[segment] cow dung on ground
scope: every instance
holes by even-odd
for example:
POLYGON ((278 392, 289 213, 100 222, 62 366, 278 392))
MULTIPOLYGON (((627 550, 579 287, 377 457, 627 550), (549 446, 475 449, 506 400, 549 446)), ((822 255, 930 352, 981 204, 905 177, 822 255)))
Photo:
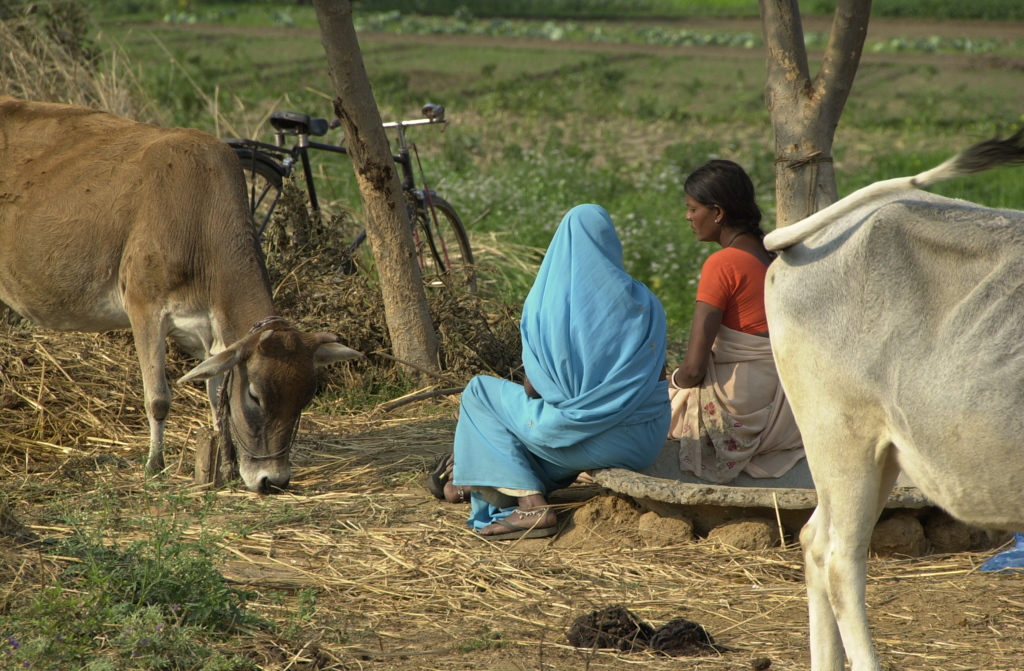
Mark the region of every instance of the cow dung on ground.
POLYGON ((871 537, 871 551, 880 556, 903 556, 918 557, 924 555, 927 545, 923 526, 917 518, 910 514, 900 512, 887 519, 883 520, 876 525, 871 537))
POLYGON ((552 545, 556 547, 586 550, 616 544, 623 547, 634 548, 639 546, 639 521, 643 512, 631 501, 615 495, 600 495, 591 499, 580 507, 575 509, 562 531, 552 545))
POLYGON ((576 618, 567 633, 568 640, 574 647, 588 649, 600 648, 621 650, 625 652, 648 650, 656 650, 670 656, 695 656, 709 652, 719 652, 723 650, 714 644, 714 640, 701 624, 682 618, 674 619, 657 629, 621 605, 613 605, 576 618))
POLYGON ((614 605, 579 617, 572 623, 567 634, 570 644, 578 648, 591 649, 616 649, 624 651, 643 650, 648 648, 651 637, 655 631, 651 625, 639 618, 622 605, 614 605))
POLYGON ((926 517, 924 525, 924 533, 931 547, 931 552, 941 554, 966 551, 972 548, 972 531, 971 527, 952 518, 943 511, 936 509, 926 517))
POLYGON ((714 528, 708 534, 708 540, 721 543, 734 548, 742 550, 756 551, 768 549, 778 545, 780 540, 778 527, 776 522, 761 518, 751 518, 728 521, 714 528))
POLYGON ((693 539, 694 526, 692 521, 681 516, 677 517, 665 517, 653 511, 648 511, 641 516, 638 524, 641 538, 645 545, 652 547, 661 547, 689 542, 693 539))
POLYGON ((681 618, 670 621, 655 631, 651 638, 650 648, 671 656, 697 656, 705 653, 722 651, 715 644, 714 640, 700 623, 681 618))

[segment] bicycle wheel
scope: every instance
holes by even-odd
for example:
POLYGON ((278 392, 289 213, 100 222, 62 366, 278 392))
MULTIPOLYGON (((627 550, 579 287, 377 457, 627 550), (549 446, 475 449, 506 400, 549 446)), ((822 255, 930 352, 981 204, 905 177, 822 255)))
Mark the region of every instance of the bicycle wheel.
POLYGON ((454 207, 444 199, 431 193, 416 192, 416 197, 414 233, 418 260, 424 280, 428 287, 450 286, 463 288, 472 293, 476 292, 477 286, 474 262, 468 235, 454 207))
POLYGON ((269 223, 282 192, 284 169, 270 157, 260 152, 244 148, 236 148, 235 151, 241 163, 246 181, 246 191, 258 236, 262 238, 264 231, 269 223))

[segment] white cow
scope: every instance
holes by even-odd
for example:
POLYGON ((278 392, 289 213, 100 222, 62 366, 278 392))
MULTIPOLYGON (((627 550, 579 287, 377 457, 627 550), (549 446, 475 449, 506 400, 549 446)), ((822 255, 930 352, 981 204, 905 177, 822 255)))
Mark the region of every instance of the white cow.
POLYGON ((1024 212, 995 210, 914 190, 929 184, 1024 159, 1023 130, 1008 140, 983 142, 917 177, 887 180, 865 188, 802 221, 768 234, 765 246, 780 253, 766 277, 766 307, 778 372, 799 426, 818 495, 818 506, 799 536, 804 550, 813 671, 830 671, 844 668, 844 647, 852 671, 878 671, 880 667, 872 645, 865 606, 866 558, 873 527, 901 470, 932 501, 967 523, 996 529, 1024 529, 1024 239, 1024 212))
POLYGON ((233 151, 224 143, 198 130, 158 128, 86 108, 30 102, 0 96, 0 300, 42 326, 62 330, 97 331, 131 328, 140 362, 150 434, 149 472, 162 471, 165 424, 172 398, 165 374, 166 337, 173 337, 185 350, 204 361, 178 381, 204 380, 222 430, 221 475, 232 475, 236 466, 249 488, 260 492, 287 486, 290 478, 289 450, 302 409, 315 392, 315 366, 362 355, 337 343, 334 333, 302 334, 275 315, 268 277, 249 213, 243 174, 233 151))

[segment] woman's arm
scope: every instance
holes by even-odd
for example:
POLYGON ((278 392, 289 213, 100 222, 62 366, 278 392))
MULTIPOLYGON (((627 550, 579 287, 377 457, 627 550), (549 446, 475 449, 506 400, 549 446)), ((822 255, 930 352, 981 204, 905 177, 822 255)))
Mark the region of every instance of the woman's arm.
POLYGON ((530 382, 528 378, 524 372, 524 387, 526 395, 531 398, 537 399, 541 399, 540 395, 535 389, 530 382))
POLYGON ((708 303, 697 301, 695 307, 693 323, 684 360, 671 376, 671 380, 678 388, 688 388, 697 386, 703 382, 707 369, 713 344, 721 325, 724 311, 708 303))

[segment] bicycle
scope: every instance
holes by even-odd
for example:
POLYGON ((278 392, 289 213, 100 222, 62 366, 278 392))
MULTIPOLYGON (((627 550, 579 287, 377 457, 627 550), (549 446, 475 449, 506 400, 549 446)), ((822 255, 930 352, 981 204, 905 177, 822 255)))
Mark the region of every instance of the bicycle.
MULTIPOLYGON (((460 217, 452 205, 429 188, 424 178, 423 188, 417 188, 413 166, 414 144, 406 141, 406 127, 447 123, 444 106, 429 104, 421 108, 425 118, 384 123, 383 128, 396 130, 398 151, 392 156, 402 175, 402 188, 409 206, 409 217, 419 265, 427 285, 432 287, 461 285, 473 294, 476 290, 476 276, 469 239, 460 217)), ((310 149, 335 154, 348 154, 345 146, 311 141, 309 137, 321 137, 341 124, 336 118, 333 122, 296 112, 280 110, 271 113, 270 122, 275 130, 275 144, 244 138, 226 140, 239 158, 245 173, 252 214, 261 239, 271 219, 283 191, 285 181, 300 165, 305 177, 306 196, 313 211, 320 211, 313 172, 310 166, 310 149)), ((347 247, 349 258, 365 240, 366 232, 364 228, 347 247)), ((342 270, 348 274, 355 273, 355 264, 347 264, 342 270)))

